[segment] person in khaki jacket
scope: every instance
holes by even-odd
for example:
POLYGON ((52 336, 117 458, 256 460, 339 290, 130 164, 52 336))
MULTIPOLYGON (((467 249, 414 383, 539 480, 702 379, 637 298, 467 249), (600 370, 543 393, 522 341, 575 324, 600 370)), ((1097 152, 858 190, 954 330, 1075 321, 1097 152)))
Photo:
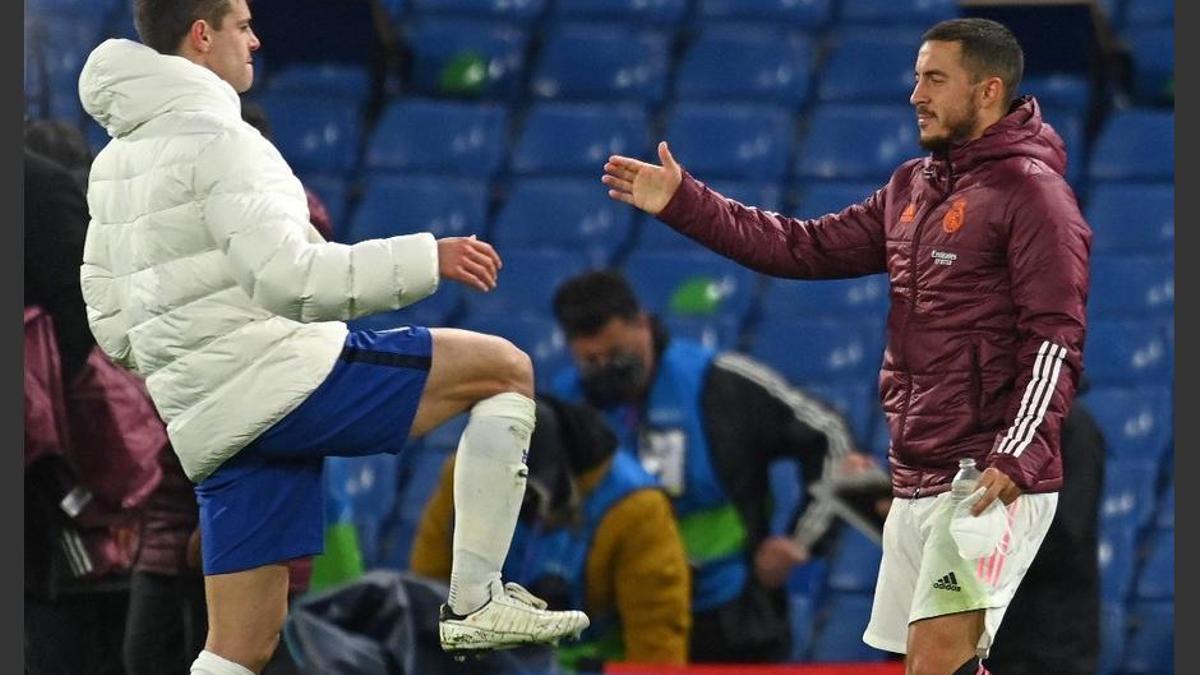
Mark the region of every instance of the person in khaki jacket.
MULTIPOLYGON (((690 572, 669 499, 629 453, 619 448, 615 437, 595 411, 539 395, 529 458, 528 489, 504 571, 505 578, 517 581, 548 602, 551 608, 584 609, 594 621, 580 643, 560 648, 560 660, 569 667, 594 667, 603 661, 625 661, 652 664, 681 664, 687 661, 690 625, 690 572)), ((438 487, 426 507, 413 542, 410 567, 414 573, 445 581, 450 575, 454 493, 452 456, 443 468, 438 487)))

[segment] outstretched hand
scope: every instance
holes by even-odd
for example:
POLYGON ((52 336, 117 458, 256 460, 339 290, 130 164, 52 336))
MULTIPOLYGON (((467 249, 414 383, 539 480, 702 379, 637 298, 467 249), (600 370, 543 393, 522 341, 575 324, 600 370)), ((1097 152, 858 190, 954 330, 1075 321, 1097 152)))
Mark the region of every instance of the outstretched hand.
POLYGON ((670 153, 667 142, 659 142, 658 149, 661 166, 618 155, 612 155, 604 166, 603 183, 610 188, 608 194, 612 199, 632 205, 652 215, 657 215, 666 206, 682 181, 682 169, 670 153))
POLYGON ((472 237, 448 237, 437 240, 439 275, 443 278, 456 280, 484 293, 496 288, 498 273, 502 265, 500 257, 491 245, 472 237))

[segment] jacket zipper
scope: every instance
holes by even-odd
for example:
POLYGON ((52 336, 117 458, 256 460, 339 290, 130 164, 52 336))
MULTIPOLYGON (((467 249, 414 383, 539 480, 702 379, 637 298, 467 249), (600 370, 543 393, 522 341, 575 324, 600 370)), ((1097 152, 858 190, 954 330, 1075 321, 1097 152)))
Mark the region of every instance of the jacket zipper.
MULTIPOLYGON (((911 284, 910 304, 901 339, 902 350, 908 383, 903 411, 899 426, 899 437, 897 444, 903 447, 907 428, 907 419, 910 408, 913 389, 913 381, 912 370, 909 364, 907 338, 911 321, 916 309, 918 294, 919 263, 918 252, 921 232, 930 214, 948 199, 952 191, 952 184, 948 175, 947 182, 947 188, 940 199, 929 206, 917 224, 913 236, 911 252, 911 284)), ((928 172, 924 177, 929 178, 928 172)))

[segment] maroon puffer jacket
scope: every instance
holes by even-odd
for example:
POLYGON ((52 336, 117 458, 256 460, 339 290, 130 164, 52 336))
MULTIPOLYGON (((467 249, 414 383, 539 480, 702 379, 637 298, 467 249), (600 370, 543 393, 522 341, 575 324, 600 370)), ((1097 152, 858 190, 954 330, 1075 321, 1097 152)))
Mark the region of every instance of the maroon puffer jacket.
MULTIPOLYGON (((903 498, 946 491, 960 458, 974 457, 980 465, 998 467, 1027 492, 1050 492, 1062 486, 1059 433, 1081 372, 1091 233, 1065 180, 1066 154, 1061 138, 1041 117, 1036 100, 1025 96, 979 139, 952 148, 948 155, 911 160, 898 168, 887 185, 856 206, 811 220, 794 219, 748 207, 722 197, 688 175, 658 218, 678 231, 755 270, 775 276, 811 279, 846 278, 887 271, 892 282, 887 344, 880 377, 880 393, 892 440, 890 452, 894 493, 903 498)), ((804 335, 797 335, 797 349, 803 350, 804 335)))

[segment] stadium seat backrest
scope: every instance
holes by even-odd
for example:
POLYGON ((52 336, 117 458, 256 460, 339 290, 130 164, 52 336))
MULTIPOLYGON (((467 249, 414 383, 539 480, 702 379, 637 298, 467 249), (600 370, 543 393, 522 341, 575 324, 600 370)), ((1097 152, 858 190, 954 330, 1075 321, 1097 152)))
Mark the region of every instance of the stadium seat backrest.
POLYGON ((738 321, 734 317, 724 316, 702 317, 669 315, 662 318, 669 335, 690 339, 716 350, 721 351, 731 350, 735 347, 739 336, 740 326, 738 321))
POLYGON ((1147 386, 1136 388, 1110 387, 1097 387, 1085 393, 1083 399, 1093 412, 1104 436, 1110 458, 1158 462, 1166 452, 1173 435, 1172 401, 1169 388, 1147 386))
POLYGON ((425 95, 463 96, 497 98, 512 96, 518 93, 525 71, 529 32, 518 27, 484 20, 433 18, 412 23, 404 33, 412 58, 412 80, 418 92, 425 95))
POLYGON ((1135 532, 1150 522, 1157 504, 1155 493, 1158 475, 1158 466, 1151 458, 1139 459, 1107 459, 1100 511, 1101 531, 1124 531, 1135 532))
POLYGON ((674 26, 679 24, 688 11, 689 0, 558 0, 553 3, 552 16, 557 18, 614 21, 620 21, 638 25, 647 25, 674 26))
POLYGON ((1175 649, 1174 631, 1175 625, 1175 603, 1171 601, 1147 601, 1131 604, 1129 611, 1131 631, 1127 641, 1121 671, 1130 675, 1159 675, 1176 672, 1174 655, 1175 649))
POLYGON ((315 172, 338 173, 347 172, 356 166, 362 138, 360 112, 357 105, 306 94, 267 91, 258 98, 268 118, 275 145, 292 168, 298 172, 315 172))
POLYGON ((831 593, 825 604, 818 613, 816 633, 812 653, 812 660, 819 662, 874 662, 884 660, 885 654, 862 643, 862 633, 869 620, 872 604, 872 595, 868 593, 848 593, 831 593))
POLYGON ((1088 308, 1089 317, 1136 316, 1170 317, 1174 311, 1174 258, 1171 254, 1156 256, 1137 256, 1094 254, 1090 262, 1091 269, 1088 308))
POLYGON ((492 235, 493 244, 499 247, 503 256, 512 251, 546 247, 581 252, 593 266, 604 266, 611 262, 614 252, 632 236, 634 213, 628 207, 609 198, 600 183, 594 179, 550 178, 529 178, 514 182, 507 199, 497 216, 492 235))
POLYGON ((894 24, 931 26, 939 21, 955 17, 957 13, 957 3, 953 0, 852 0, 842 3, 841 20, 845 23, 894 24))
MULTIPOLYGON (((1133 79, 1135 93, 1138 100, 1149 105, 1174 103, 1174 89, 1175 39, 1173 26, 1169 25, 1158 27, 1133 27, 1126 31, 1126 38, 1130 45, 1133 62, 1133 79)), ((1130 4, 1135 7, 1144 0, 1130 4)))
POLYGON ((1142 319, 1109 319, 1099 318, 1089 322, 1087 339, 1084 354, 1084 367, 1095 384, 1131 384, 1165 382, 1169 380, 1173 369, 1173 350, 1167 331, 1167 324, 1164 320, 1142 319))
POLYGON ((871 381, 866 381, 831 384, 817 380, 806 382, 793 382, 793 384, 834 409, 843 416, 856 444, 865 448, 875 423, 882 414, 875 385, 871 381))
POLYGON ((305 95, 318 98, 328 97, 347 100, 357 104, 364 104, 370 95, 371 77, 365 66, 352 64, 322 63, 302 63, 298 62, 287 65, 266 79, 266 88, 271 91, 305 95))
POLYGON ((1155 26, 1171 26, 1174 21, 1175 2, 1171 0, 1125 0, 1124 21, 1130 27, 1154 25, 1155 26))
POLYGON ((334 240, 340 240, 339 236, 346 232, 349 224, 346 220, 346 209, 348 193, 348 187, 346 181, 340 175, 332 174, 317 173, 299 176, 304 187, 314 193, 325 207, 331 222, 334 236, 334 240))
POLYGON ((792 215, 803 218, 817 218, 828 213, 838 213, 850 206, 861 203, 882 187, 883 183, 865 182, 814 182, 801 185, 800 190, 801 195, 797 211, 792 215))
POLYGON ((730 20, 744 20, 767 21, 777 25, 784 25, 797 28, 816 29, 826 26, 832 17, 834 9, 832 0, 698 0, 698 14, 701 21, 710 22, 730 20))
POLYGON ((506 146, 507 111, 500 105, 416 100, 405 100, 393 104, 384 110, 372 136, 366 155, 366 163, 369 168, 413 172, 445 173, 478 178, 489 178, 500 168, 506 146))
POLYGON ((913 69, 919 42, 912 41, 906 31, 896 33, 881 29, 865 29, 843 30, 835 39, 835 46, 822 75, 818 95, 821 100, 827 102, 863 102, 893 105, 906 102, 913 89, 913 69))
POLYGON ((686 100, 718 100, 756 102, 775 102, 795 108, 803 104, 808 97, 814 56, 814 48, 811 39, 801 34, 782 33, 768 37, 760 30, 734 30, 713 28, 705 31, 688 48, 678 72, 676 90, 678 98, 686 100))
POLYGON ((1174 185, 1170 183, 1140 184, 1139 183, 1095 183, 1090 192, 1086 210, 1086 218, 1093 231, 1093 254, 1114 253, 1136 253, 1169 254, 1174 252, 1175 221, 1174 206, 1174 185))
POLYGON ((909 106, 855 106, 843 104, 819 105, 812 115, 802 146, 797 154, 796 174, 805 178, 868 181, 885 181, 902 162, 925 155, 918 145, 914 114, 909 106))
POLYGON ((740 321, 747 315, 754 295, 757 277, 748 269, 708 251, 686 252, 653 252, 637 250, 625 260, 624 270, 643 307, 652 312, 685 316, 728 316, 740 321))
POLYGON ((563 23, 547 36, 531 81, 532 94, 539 99, 589 100, 629 100, 656 104, 664 98, 669 67, 669 41, 664 33, 645 29, 631 31, 629 27, 609 24, 563 23))
POLYGON ((533 107, 525 122, 523 131, 513 151, 510 169, 516 174, 552 174, 577 173, 593 177, 601 172, 604 164, 610 155, 645 156, 649 146, 646 114, 641 106, 628 104, 615 106, 607 105, 566 103, 543 103, 533 107))
POLYGON ((666 137, 676 158, 702 180, 719 178, 779 181, 785 172, 792 139, 792 116, 784 109, 772 106, 719 104, 711 103, 680 103, 675 107, 667 122, 666 137))
POLYGON ((467 322, 483 315, 506 317, 547 317, 551 315, 553 295, 559 285, 568 278, 583 271, 586 266, 582 255, 572 250, 511 250, 501 251, 503 266, 497 287, 486 293, 470 290, 466 291, 468 307, 467 322))
POLYGON ((421 232, 432 232, 436 237, 483 235, 486 223, 487 193, 485 184, 479 180, 433 176, 376 174, 368 180, 364 195, 354 215, 346 236, 347 242, 421 232))
POLYGON ((1090 158, 1089 175, 1093 180, 1150 181, 1171 182, 1174 176, 1174 112, 1144 109, 1133 109, 1112 114, 1094 144, 1090 158))
POLYGON ((877 378, 882 352, 882 338, 873 335, 859 322, 829 319, 776 319, 767 317, 756 327, 750 353, 774 368, 792 382, 809 382, 823 379, 832 381, 853 382, 873 382, 877 378))
POLYGON ((1020 89, 1021 94, 1033 95, 1043 109, 1043 117, 1046 117, 1044 108, 1051 107, 1079 114, 1085 112, 1091 101, 1091 88, 1086 78, 1078 74, 1066 72, 1053 72, 1049 73, 1028 74, 1021 80, 1020 89))
POLYGON ((463 324, 464 328, 505 338, 529 355, 533 362, 536 382, 539 389, 545 389, 549 386, 551 378, 572 362, 566 346, 565 338, 553 319, 547 316, 482 316, 476 315, 467 317, 463 324))
POLYGON ((1175 530, 1155 530, 1151 535, 1148 542, 1148 555, 1139 573, 1136 590, 1137 597, 1144 600, 1171 600, 1174 596, 1175 566, 1175 530))
POLYGON ((548 4, 547 0, 408 0, 412 13, 417 16, 454 16, 504 20, 523 23, 532 23, 542 16, 548 4))
POLYGON ((1114 527, 1101 528, 1097 552, 1100 574, 1101 597, 1104 602, 1124 603, 1129 596, 1133 585, 1137 537, 1134 528, 1114 527))
POLYGON ((763 303, 763 316, 774 319, 796 319, 814 316, 839 316, 854 319, 873 317, 880 318, 886 316, 889 305, 890 283, 886 275, 878 274, 853 279, 809 281, 782 279, 772 279, 766 291, 763 303))
POLYGON ((871 592, 875 587, 881 560, 882 550, 879 544, 869 539, 859 531, 851 527, 842 527, 836 551, 833 556, 828 582, 829 588, 839 591, 871 592))

